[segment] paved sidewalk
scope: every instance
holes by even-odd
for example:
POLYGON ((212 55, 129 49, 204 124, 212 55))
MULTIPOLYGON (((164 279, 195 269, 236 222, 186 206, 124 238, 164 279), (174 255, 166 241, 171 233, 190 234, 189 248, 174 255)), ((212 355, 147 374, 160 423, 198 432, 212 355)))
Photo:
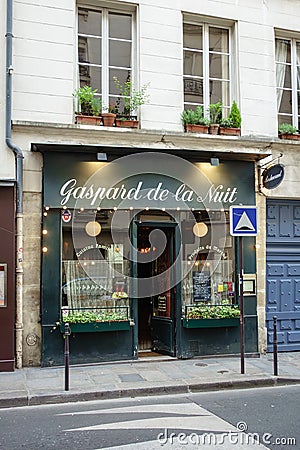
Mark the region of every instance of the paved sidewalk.
POLYGON ((269 354, 254 358, 245 358, 245 374, 240 374, 240 358, 235 356, 225 357, 210 357, 181 360, 163 356, 143 358, 137 361, 112 363, 70 367, 69 391, 65 391, 65 367, 45 368, 24 368, 11 373, 0 372, 0 407, 6 407, 89 400, 156 395, 160 394, 183 393, 220 389, 254 387, 259 386, 272 386, 281 384, 300 383, 300 351, 290 353, 279 353, 278 358, 279 376, 273 377, 273 355, 269 354))

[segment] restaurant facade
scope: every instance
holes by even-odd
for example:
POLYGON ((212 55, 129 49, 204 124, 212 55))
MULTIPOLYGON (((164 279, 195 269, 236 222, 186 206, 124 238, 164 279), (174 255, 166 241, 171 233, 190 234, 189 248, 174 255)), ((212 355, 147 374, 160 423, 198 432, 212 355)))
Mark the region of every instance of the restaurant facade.
MULTIPOLYGON (((239 269, 238 242, 229 232, 229 210, 232 205, 255 205, 255 163, 248 161, 221 160, 217 158, 204 162, 201 153, 180 156, 176 153, 146 151, 137 149, 124 151, 117 148, 94 148, 87 146, 84 151, 68 152, 68 146, 36 145, 35 150, 43 153, 42 289, 42 366, 63 364, 65 322, 70 321, 71 339, 71 363, 78 363, 139 358, 146 355, 166 354, 180 358, 187 358, 208 354, 236 354, 240 348, 240 318, 211 320, 189 320, 200 305, 223 305, 239 303, 238 273, 239 269), (87 323, 72 323, 74 314, 91 314, 87 323)), ((258 342, 255 288, 246 292, 245 319, 246 353, 258 353, 258 342)), ((246 237, 244 276, 255 284, 256 272, 255 238, 246 237)))
MULTIPOLYGON (((195 313, 201 307, 240 305, 240 240, 230 234, 230 207, 240 205, 257 207, 257 236, 243 238, 245 333, 246 352, 252 354, 273 351, 273 315, 278 317, 278 351, 300 350, 298 276, 300 198, 298 132, 285 141, 278 127, 285 124, 299 130, 299 1, 245 2, 237 8, 234 0, 212 2, 136 0, 63 0, 49 4, 45 1, 16 2, 0 0, 4 14, 0 22, 2 46, 11 58, 1 58, 0 97, 7 106, 0 109, 0 182, 2 215, 0 221, 0 370, 37 366, 60 365, 63 361, 66 318, 71 328, 70 347, 71 364, 142 358, 146 355, 165 354, 183 358, 220 354, 238 354, 240 350, 240 327, 237 320, 200 322, 195 313), (235 102, 241 114, 240 128, 236 136, 187 131, 182 115, 184 110, 203 111, 201 119, 213 120, 211 106, 221 102, 225 123, 235 102), (79 123, 83 115, 76 91, 83 87, 92 89, 98 126, 79 123), (125 128, 125 117, 120 117, 132 94, 145 92, 144 104, 135 105, 134 113, 138 128, 125 128), (272 165, 285 167, 280 185, 266 187, 263 177, 272 165), (104 126, 103 115, 110 110, 118 111, 118 126, 104 126), (116 78, 122 83, 129 83, 132 89, 121 95, 116 78)), ((252 225, 243 220, 241 228, 252 225)))

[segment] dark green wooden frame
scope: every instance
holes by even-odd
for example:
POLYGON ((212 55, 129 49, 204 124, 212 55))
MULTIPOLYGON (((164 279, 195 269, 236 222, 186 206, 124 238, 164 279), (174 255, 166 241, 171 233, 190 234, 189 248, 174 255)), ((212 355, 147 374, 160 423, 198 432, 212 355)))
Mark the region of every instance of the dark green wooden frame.
POLYGON ((204 328, 225 327, 234 327, 239 326, 240 320, 239 316, 235 318, 222 318, 216 319, 218 318, 204 319, 193 319, 183 318, 183 327, 188 328, 204 328))
MULTIPOLYGON (((73 323, 69 325, 70 331, 72 333, 95 332, 114 331, 121 331, 130 330, 130 320, 125 320, 123 321, 117 321, 97 322, 77 323, 73 323)), ((61 333, 65 333, 65 323, 61 321, 60 326, 61 333)))

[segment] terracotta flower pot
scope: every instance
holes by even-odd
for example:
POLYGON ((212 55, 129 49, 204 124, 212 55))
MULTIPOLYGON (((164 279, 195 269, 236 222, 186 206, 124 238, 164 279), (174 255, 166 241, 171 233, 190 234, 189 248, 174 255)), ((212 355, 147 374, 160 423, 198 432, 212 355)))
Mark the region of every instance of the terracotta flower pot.
POLYGON ((219 132, 220 135, 225 135, 240 136, 241 132, 241 130, 240 128, 226 127, 220 127, 219 132))
POLYGON ((210 124, 209 127, 209 133, 214 135, 218 135, 219 131, 219 124, 210 124))
POLYGON ((293 140, 300 140, 300 134, 292 134, 284 133, 280 133, 279 136, 280 139, 293 140))
POLYGON ((102 118, 103 126, 107 126, 110 127, 114 126, 116 115, 117 114, 111 113, 102 113, 102 118))
POLYGON ((122 118, 117 118, 115 123, 116 125, 116 127, 136 128, 138 128, 139 124, 139 122, 138 120, 122 118))
POLYGON ((101 123, 101 116, 91 116, 78 114, 77 116, 76 114, 76 122, 77 124, 96 125, 100 125, 101 123))
POLYGON ((186 124, 186 131, 189 132, 194 132, 203 134, 207 134, 208 132, 208 126, 204 125, 196 124, 186 124))

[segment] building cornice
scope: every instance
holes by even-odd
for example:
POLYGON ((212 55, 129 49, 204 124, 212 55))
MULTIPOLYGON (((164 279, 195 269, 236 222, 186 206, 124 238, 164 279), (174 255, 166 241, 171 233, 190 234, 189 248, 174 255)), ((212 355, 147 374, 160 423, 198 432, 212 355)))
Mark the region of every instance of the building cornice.
POLYGON ((40 144, 60 146, 83 146, 95 147, 95 151, 101 147, 107 148, 111 147, 154 150, 152 151, 185 151, 209 154, 213 153, 226 159, 237 159, 257 161, 271 155, 273 149, 282 153, 286 145, 300 145, 296 142, 289 141, 284 143, 278 138, 252 136, 224 136, 164 131, 166 130, 139 130, 123 128, 114 128, 99 126, 94 126, 37 122, 23 121, 14 121, 12 127, 13 133, 30 135, 31 144, 40 144))

